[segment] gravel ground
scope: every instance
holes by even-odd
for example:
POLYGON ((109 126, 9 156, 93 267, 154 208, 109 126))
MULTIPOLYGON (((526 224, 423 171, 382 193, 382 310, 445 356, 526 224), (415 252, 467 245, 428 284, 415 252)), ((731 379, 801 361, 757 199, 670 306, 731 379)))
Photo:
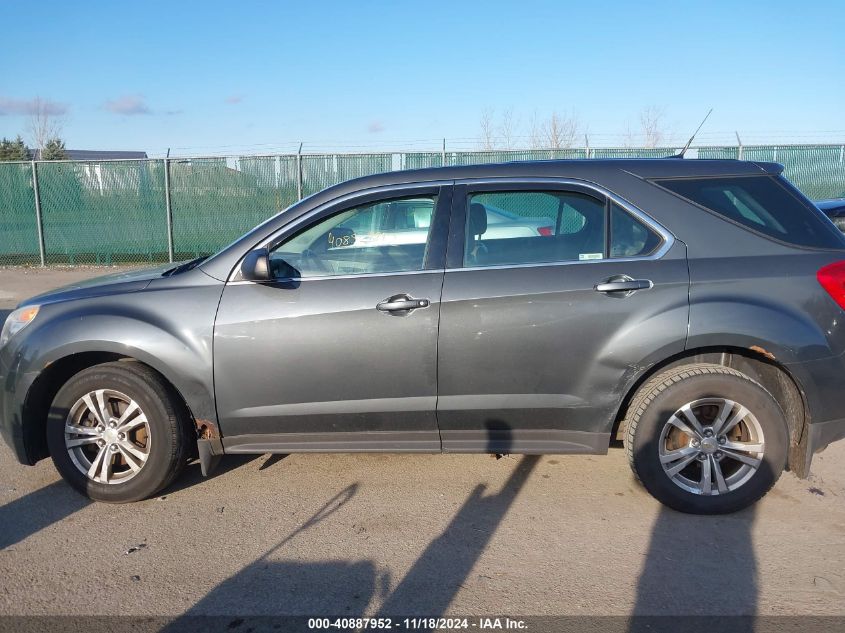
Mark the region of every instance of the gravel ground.
MULTIPOLYGON (((31 468, 18 465, 5 444, 0 449, 0 614, 271 615, 450 614, 579 615, 644 614, 845 615, 845 441, 815 457, 812 477, 804 482, 787 473, 764 500, 748 511, 724 517, 691 517, 662 508, 635 482, 619 448, 605 457, 581 456, 505 457, 445 455, 311 455, 228 457, 212 478, 202 479, 197 463, 157 498, 121 507, 90 503, 61 482, 49 460, 31 468)), ((0 317, 23 297, 99 273, 103 269, 20 270, 0 268, 0 317)))

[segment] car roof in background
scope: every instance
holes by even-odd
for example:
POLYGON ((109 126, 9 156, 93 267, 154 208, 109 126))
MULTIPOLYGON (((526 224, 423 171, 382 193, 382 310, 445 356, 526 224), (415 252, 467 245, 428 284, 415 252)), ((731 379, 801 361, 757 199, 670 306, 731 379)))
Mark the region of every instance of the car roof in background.
POLYGON ((834 199, 818 200, 814 202, 822 211, 829 212, 840 211, 845 212, 845 198, 838 198, 834 199))

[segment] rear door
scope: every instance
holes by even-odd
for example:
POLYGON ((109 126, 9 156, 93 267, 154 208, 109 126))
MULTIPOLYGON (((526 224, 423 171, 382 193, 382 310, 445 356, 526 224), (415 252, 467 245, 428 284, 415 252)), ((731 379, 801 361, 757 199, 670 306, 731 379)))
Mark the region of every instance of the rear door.
POLYGON ((626 385, 656 358, 664 358, 683 350, 687 328, 689 280, 684 245, 630 205, 587 184, 554 182, 463 183, 456 187, 447 266, 442 296, 438 365, 439 385, 438 416, 444 452, 605 452, 613 419, 626 385))
POLYGON ((440 451, 436 417, 436 362, 439 309, 452 186, 406 186, 349 200, 324 208, 292 234, 289 228, 269 243, 274 280, 264 283, 231 280, 223 292, 215 327, 214 358, 218 413, 227 451, 371 450, 440 451))

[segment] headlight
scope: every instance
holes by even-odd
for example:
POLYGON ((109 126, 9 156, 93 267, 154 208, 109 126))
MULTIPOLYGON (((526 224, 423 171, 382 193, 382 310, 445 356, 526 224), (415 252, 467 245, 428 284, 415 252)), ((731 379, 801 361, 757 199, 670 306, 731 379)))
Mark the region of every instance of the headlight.
POLYGON ((19 308, 12 312, 7 318, 0 334, 0 347, 3 347, 14 335, 25 327, 34 320, 39 311, 39 306, 28 306, 19 308))

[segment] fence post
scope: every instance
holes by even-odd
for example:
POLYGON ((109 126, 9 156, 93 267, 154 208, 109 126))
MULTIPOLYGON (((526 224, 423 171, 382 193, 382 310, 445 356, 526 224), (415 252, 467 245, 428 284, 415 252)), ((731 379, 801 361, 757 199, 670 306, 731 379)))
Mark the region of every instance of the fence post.
POLYGON ((447 139, 443 138, 441 155, 441 159, 442 161, 441 166, 446 167, 446 140, 447 139))
POLYGON ((739 135, 737 130, 735 133, 737 139, 738 147, 738 160, 743 160, 743 147, 740 136, 739 135))
POLYGON ((46 267, 46 253, 43 226, 43 221, 37 171, 36 161, 34 159, 31 163, 35 208, 37 224, 37 233, 39 246, 40 264, 42 267, 46 267))
POLYGON ((172 209, 171 197, 170 174, 169 167, 170 163, 169 158, 164 158, 164 171, 166 214, 167 230, 168 260, 171 264, 174 260, 174 247, 173 232, 172 209))
POLYGON ((298 200, 302 200, 303 196, 303 183, 302 160, 302 145, 304 144, 300 143, 297 153, 296 163, 297 169, 297 190, 298 200))

